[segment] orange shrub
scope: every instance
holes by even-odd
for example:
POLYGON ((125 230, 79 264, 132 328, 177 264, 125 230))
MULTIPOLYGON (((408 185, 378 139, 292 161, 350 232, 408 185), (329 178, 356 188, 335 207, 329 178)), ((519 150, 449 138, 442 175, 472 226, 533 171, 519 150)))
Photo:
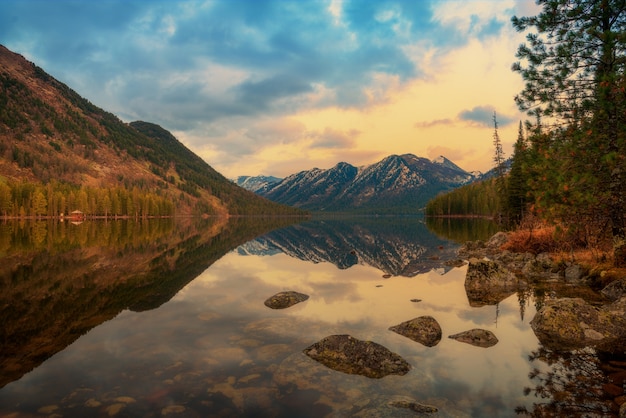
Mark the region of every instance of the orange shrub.
POLYGON ((509 233, 509 239, 507 243, 503 245, 502 249, 514 252, 527 252, 537 254, 544 252, 550 252, 560 250, 562 246, 555 238, 556 227, 551 226, 541 226, 541 227, 530 229, 519 229, 509 233))

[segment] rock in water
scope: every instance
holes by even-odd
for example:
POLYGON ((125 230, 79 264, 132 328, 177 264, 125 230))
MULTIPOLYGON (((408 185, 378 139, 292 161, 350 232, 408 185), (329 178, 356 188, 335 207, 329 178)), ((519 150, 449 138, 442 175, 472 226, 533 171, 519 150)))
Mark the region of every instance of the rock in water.
POLYGON ((284 309, 292 306, 296 304, 305 301, 310 297, 308 295, 300 293, 293 291, 284 291, 276 294, 267 299, 264 303, 267 307, 274 309, 284 309))
POLYGON ((471 259, 470 258, 464 286, 471 307, 478 307, 486 305, 494 305, 498 303, 514 293, 517 289, 517 279, 514 274, 494 261, 483 259, 471 259))
POLYGON ((467 343, 479 347, 487 348, 493 346, 498 343, 498 339, 490 330, 477 329, 470 330, 455 334, 448 337, 457 341, 467 343))
POLYGON ((438 409, 434 406, 422 404, 418 402, 408 399, 402 399, 400 400, 389 401, 389 405, 393 407, 400 408, 408 409, 421 415, 428 414, 433 414, 438 412, 438 409))
POLYGON ((436 345, 440 342, 442 335, 442 331, 438 322, 432 316, 422 316, 391 327, 388 329, 422 344, 428 347, 432 347, 436 345))
POLYGON ((537 313, 530 324, 535 334, 543 345, 552 349, 563 350, 579 348, 587 346, 606 348, 622 342, 626 336, 626 299, 622 298, 612 304, 600 307, 593 306, 579 298, 562 298, 555 300, 548 301, 537 313))
POLYGON ((372 378, 381 378, 390 374, 399 375, 404 375, 410 370, 410 366, 401 356, 374 342, 359 340, 349 335, 333 335, 325 338, 305 349, 304 353, 311 358, 334 370, 350 374, 357 374, 372 378))

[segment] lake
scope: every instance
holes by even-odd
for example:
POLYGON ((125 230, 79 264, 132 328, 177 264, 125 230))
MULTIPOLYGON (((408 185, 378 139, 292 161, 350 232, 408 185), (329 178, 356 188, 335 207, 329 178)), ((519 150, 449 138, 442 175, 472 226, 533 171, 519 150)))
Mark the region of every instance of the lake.
POLYGON ((287 219, 96 221, 77 224, 49 221, 0 224, 0 319, 0 416, 5 417, 177 417, 342 417, 419 416, 408 405, 428 405, 438 410, 427 415, 439 417, 510 417, 523 410, 538 416, 558 416, 580 410, 580 416, 611 416, 616 410, 602 389, 608 378, 607 359, 590 349, 560 354, 542 348, 529 325, 538 307, 555 291, 533 288, 515 291, 496 304, 470 303, 463 287, 467 265, 458 263, 456 251, 465 239, 486 239, 498 229, 484 221, 435 220, 427 225, 422 218, 362 218, 350 219, 318 219, 290 225, 287 219), (381 345, 405 359, 412 369, 406 374, 373 378, 332 369, 308 357, 303 350, 327 336, 344 334, 381 345), (428 347, 389 330, 391 326, 421 316, 431 316, 441 325, 442 339, 428 347), (475 328, 493 331, 499 343, 487 348, 455 341, 447 336, 475 328), (286 309, 269 309, 263 302, 275 293, 292 290, 306 294, 310 298, 286 309))

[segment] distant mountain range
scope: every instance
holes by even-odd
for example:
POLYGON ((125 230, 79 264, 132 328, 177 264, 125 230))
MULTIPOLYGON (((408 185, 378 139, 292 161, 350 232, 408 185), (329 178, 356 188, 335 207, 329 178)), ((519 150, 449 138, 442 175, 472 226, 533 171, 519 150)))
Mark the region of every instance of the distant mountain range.
POLYGON ((340 212, 347 211, 385 213, 416 213, 433 197, 441 192, 453 189, 476 180, 481 174, 467 172, 443 156, 431 160, 410 154, 392 155, 372 165, 357 167, 343 161, 329 169, 314 168, 291 175, 283 179, 264 176, 255 177, 243 176, 236 179, 235 183, 275 202, 313 211, 340 212))

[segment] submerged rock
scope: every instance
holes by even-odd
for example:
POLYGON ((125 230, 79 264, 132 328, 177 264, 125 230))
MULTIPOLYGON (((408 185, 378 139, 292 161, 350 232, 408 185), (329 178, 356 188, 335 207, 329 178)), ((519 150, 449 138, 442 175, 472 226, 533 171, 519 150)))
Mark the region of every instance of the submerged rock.
POLYGON ((498 339, 491 331, 482 329, 474 329, 455 334, 448 337, 457 341, 467 343, 479 347, 487 348, 493 346, 498 343, 498 339))
POLYGON ((432 347, 436 345, 440 342, 442 335, 442 331, 438 322, 432 316, 422 316, 391 327, 388 329, 413 340, 420 343, 428 347, 432 347))
POLYGON ((357 374, 372 378, 381 378, 390 374, 399 375, 405 375, 410 370, 410 366, 401 356, 374 342, 360 340, 348 335, 333 335, 325 338, 305 349, 304 353, 311 358, 334 370, 350 374, 357 374))
POLYGON ((589 346, 605 348, 622 341, 626 335, 626 299, 623 298, 612 304, 599 308, 591 305, 579 298, 563 298, 549 301, 539 310, 531 322, 531 327, 542 344, 549 348, 559 350, 567 350, 589 346))
POLYGON ((274 309, 284 309, 292 306, 296 304, 305 301, 310 297, 308 295, 300 293, 293 291, 284 291, 276 294, 267 299, 264 303, 267 307, 274 309))
POLYGON ((408 409, 419 414, 433 414, 438 412, 438 408, 434 407, 434 406, 422 404, 411 399, 397 399, 389 402, 389 406, 397 408, 401 408, 408 409))
POLYGON ((465 282, 465 290, 471 307, 477 307, 487 305, 494 305, 500 302, 517 291, 518 283, 517 277, 510 271, 494 261, 486 259, 478 259, 472 258, 469 261, 465 282))

